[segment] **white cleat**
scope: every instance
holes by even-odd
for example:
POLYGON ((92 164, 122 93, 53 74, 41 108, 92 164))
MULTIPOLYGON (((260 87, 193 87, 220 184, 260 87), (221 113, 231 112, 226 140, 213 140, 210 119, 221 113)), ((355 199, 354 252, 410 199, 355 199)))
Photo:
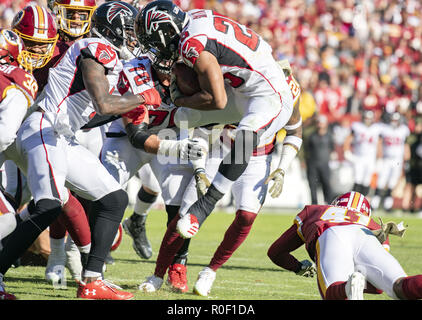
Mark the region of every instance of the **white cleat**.
POLYGON ((73 279, 77 281, 81 281, 82 268, 81 256, 78 248, 71 238, 69 236, 68 238, 65 246, 66 260, 66 266, 70 272, 73 279))
POLYGON ((191 238, 196 235, 199 229, 199 223, 195 215, 187 213, 182 217, 181 217, 177 223, 176 229, 182 238, 187 239, 191 238))
POLYGON ((148 277, 143 283, 139 285, 138 289, 141 291, 148 293, 150 293, 158 291, 161 287, 163 283, 163 279, 155 276, 156 275, 151 275, 153 276, 148 277))
POLYGON ((45 272, 45 276, 46 280, 52 284, 55 288, 60 289, 66 287, 66 273, 65 269, 66 257, 65 252, 57 252, 52 251, 49 256, 45 272))
POLYGON ((346 284, 346 291, 347 299, 350 300, 364 300, 363 295, 366 283, 366 279, 365 279, 364 275, 359 272, 356 272, 352 273, 348 280, 346 284))
POLYGON ((198 295, 203 296, 207 296, 210 294, 213 283, 216 277, 216 272, 211 269, 208 266, 201 271, 199 272, 197 281, 196 282, 193 289, 193 292, 198 295))

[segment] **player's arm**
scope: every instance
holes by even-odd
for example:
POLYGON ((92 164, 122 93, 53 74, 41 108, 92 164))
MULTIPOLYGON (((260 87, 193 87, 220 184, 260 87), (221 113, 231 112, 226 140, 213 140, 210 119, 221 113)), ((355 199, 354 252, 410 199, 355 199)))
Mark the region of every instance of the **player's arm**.
POLYGON ((0 105, 0 152, 6 150, 8 146, 12 144, 16 138, 16 134, 25 116, 27 109, 29 106, 29 100, 21 90, 17 88, 12 87, 5 92, 4 91, 5 96, 1 102, 0 105))
POLYGON ((290 253, 300 247, 305 243, 300 237, 297 232, 297 226, 294 224, 287 230, 272 244, 267 253, 268 256, 273 263, 280 267, 290 271, 294 272, 299 275, 307 277, 312 277, 316 274, 316 269, 314 264, 308 260, 299 261, 290 253))
POLYGON ((86 57, 81 59, 80 66, 85 87, 91 97, 95 110, 102 115, 117 115, 125 113, 139 106, 144 104, 157 106, 161 104, 161 99, 158 92, 154 89, 149 90, 137 95, 129 94, 123 96, 113 95, 109 93, 109 83, 106 77, 105 71, 105 67, 92 58, 86 57))
POLYGON ((201 88, 199 92, 191 96, 183 96, 178 98, 174 101, 175 105, 200 110, 220 110, 225 108, 227 101, 227 97, 224 85, 224 80, 219 63, 214 55, 206 51, 202 51, 193 67, 198 76, 198 80, 201 88))

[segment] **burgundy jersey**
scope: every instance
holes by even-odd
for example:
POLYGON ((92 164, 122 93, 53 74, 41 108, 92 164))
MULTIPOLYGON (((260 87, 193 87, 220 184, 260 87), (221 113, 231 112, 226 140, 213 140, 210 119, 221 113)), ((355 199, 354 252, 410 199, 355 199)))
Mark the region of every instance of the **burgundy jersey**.
POLYGON ((10 65, 4 64, 6 65, 0 65, 0 101, 6 96, 7 90, 11 88, 15 88, 21 91, 25 95, 28 100, 29 105, 32 104, 36 96, 38 89, 37 81, 35 80, 34 76, 22 69, 16 66, 10 65))
POLYGON ((330 227, 336 226, 356 224, 364 226, 371 230, 375 230, 380 228, 380 225, 371 218, 359 212, 343 207, 328 205, 308 205, 295 217, 294 222, 297 227, 297 233, 301 239, 305 242, 307 250, 311 258, 314 258, 316 253, 315 246, 316 242, 321 234, 330 227))

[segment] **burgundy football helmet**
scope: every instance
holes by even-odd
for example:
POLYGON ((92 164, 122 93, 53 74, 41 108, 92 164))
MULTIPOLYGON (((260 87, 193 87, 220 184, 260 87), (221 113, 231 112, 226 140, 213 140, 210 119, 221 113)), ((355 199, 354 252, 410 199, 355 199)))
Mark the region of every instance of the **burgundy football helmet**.
POLYGON ((56 15, 58 26, 58 28, 73 38, 82 36, 90 31, 91 21, 92 15, 96 8, 96 0, 56 0, 53 5, 53 9, 56 15))
POLYGON ((0 29, 0 64, 6 64, 19 65, 26 70, 31 72, 31 64, 23 59, 22 52, 24 49, 24 44, 21 38, 14 32, 8 29, 0 29))
POLYGON ((47 9, 37 5, 29 5, 16 14, 12 22, 12 30, 17 33, 25 43, 25 48, 22 53, 25 61, 31 61, 33 69, 40 68, 46 65, 53 55, 58 36, 54 17, 47 9))
POLYGON ((346 193, 339 196, 334 199, 331 204, 332 205, 343 207, 356 211, 357 211, 369 217, 371 216, 371 207, 368 200, 360 193, 358 192, 352 191, 347 193, 346 193))

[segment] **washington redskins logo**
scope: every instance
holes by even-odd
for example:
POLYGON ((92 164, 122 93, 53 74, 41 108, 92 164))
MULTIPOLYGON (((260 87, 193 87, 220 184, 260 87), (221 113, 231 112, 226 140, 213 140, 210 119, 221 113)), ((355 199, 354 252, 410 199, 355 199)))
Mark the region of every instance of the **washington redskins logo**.
POLYGON ((107 12, 107 20, 111 23, 117 16, 121 15, 125 16, 129 16, 129 17, 133 15, 132 11, 125 5, 123 3, 119 3, 117 2, 112 4, 107 12))
POLYGON ((146 32, 147 34, 151 34, 152 32, 157 30, 160 23, 165 23, 170 22, 172 21, 170 16, 166 13, 161 11, 156 11, 156 7, 154 7, 147 11, 146 16, 146 32))

